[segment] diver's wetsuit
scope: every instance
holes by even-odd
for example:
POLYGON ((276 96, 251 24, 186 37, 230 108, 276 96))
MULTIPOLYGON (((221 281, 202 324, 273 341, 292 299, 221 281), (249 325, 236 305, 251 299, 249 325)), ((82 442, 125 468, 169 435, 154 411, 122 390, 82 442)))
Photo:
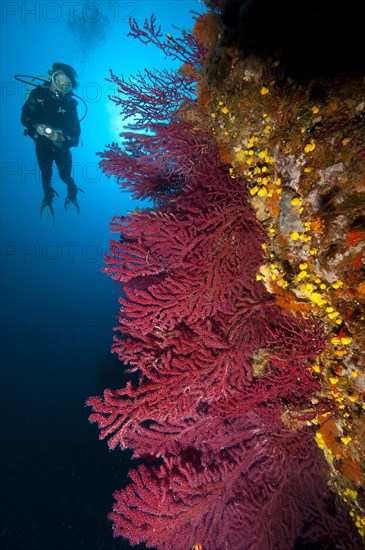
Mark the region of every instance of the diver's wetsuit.
POLYGON ((50 198, 50 203, 55 192, 51 185, 53 160, 56 164, 60 177, 67 186, 69 200, 76 201, 77 187, 71 175, 72 165, 72 156, 70 148, 78 145, 81 132, 77 111, 77 101, 69 94, 63 95, 49 90, 49 84, 34 88, 22 108, 21 122, 27 129, 27 133, 36 143, 36 157, 41 172, 45 201, 50 198), (34 124, 43 124, 62 133, 65 139, 62 143, 53 141, 37 133, 34 124))

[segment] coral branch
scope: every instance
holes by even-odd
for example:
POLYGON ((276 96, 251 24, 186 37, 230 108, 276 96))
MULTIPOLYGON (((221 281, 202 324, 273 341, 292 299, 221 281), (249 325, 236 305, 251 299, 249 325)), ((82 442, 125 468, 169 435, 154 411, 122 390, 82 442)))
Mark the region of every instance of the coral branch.
POLYGON ((154 45, 163 51, 165 55, 170 57, 174 60, 178 60, 184 63, 195 65, 200 67, 205 55, 205 48, 197 42, 194 36, 189 32, 175 28, 180 31, 182 37, 175 38, 170 34, 166 34, 166 41, 162 40, 163 35, 161 31, 161 26, 156 26, 156 17, 151 15, 150 20, 146 19, 143 24, 143 28, 140 27, 136 19, 132 18, 129 20, 130 26, 130 31, 127 35, 136 38, 146 45, 150 43, 154 45))
POLYGON ((169 71, 165 70, 161 71, 156 70, 152 71, 145 69, 145 73, 138 72, 136 76, 132 76, 127 81, 123 76, 119 78, 111 71, 111 77, 107 80, 117 85, 117 91, 119 95, 113 95, 109 97, 116 105, 122 108, 121 115, 123 120, 133 117, 136 124, 144 125, 159 121, 165 121, 171 118, 172 114, 185 103, 191 103, 195 95, 195 88, 193 79, 187 75, 183 76, 177 72, 169 71))

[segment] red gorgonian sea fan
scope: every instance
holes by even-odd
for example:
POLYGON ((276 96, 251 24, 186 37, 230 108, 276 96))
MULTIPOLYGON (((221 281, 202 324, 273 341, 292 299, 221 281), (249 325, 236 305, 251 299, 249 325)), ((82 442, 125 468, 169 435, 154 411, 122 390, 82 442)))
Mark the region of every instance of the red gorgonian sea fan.
POLYGON ((99 425, 101 438, 107 438, 110 448, 133 449, 133 456, 158 465, 143 464, 130 472, 131 482, 124 490, 116 492, 112 517, 115 535, 127 538, 133 545, 142 542, 162 550, 188 550, 198 542, 205 550, 288 549, 323 543, 332 548, 360 549, 358 534, 341 508, 334 506, 326 486, 326 464, 314 441, 310 420, 315 412, 311 399, 320 386, 311 373, 310 364, 324 348, 324 337, 317 322, 294 316, 279 307, 256 276, 263 259, 262 243, 265 239, 248 202, 245 181, 231 178, 228 168, 220 163, 218 150, 209 135, 176 117, 167 124, 157 123, 149 126, 150 134, 131 132, 124 135, 125 149, 113 144, 102 156, 101 166, 107 175, 116 177, 122 188, 131 190, 135 197, 152 199, 153 206, 113 220, 112 229, 119 237, 111 242, 104 271, 121 284, 120 313, 113 349, 129 372, 138 372, 139 383, 116 390, 105 390, 103 397, 89 397, 87 404, 94 409, 89 419, 99 425))

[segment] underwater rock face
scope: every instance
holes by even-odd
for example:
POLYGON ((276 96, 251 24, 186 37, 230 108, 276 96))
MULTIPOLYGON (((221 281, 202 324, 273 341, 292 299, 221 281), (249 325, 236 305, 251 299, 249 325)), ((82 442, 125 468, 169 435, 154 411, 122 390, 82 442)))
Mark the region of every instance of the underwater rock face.
MULTIPOLYGON (((350 514, 362 538, 364 534, 365 485, 364 399, 365 376, 364 371, 365 341, 364 319, 365 273, 364 267, 365 223, 364 213, 365 197, 364 163, 365 159, 365 107, 363 91, 365 68, 365 51, 360 47, 356 7, 351 2, 344 18, 342 12, 333 12, 329 18, 325 1, 320 8, 310 5, 307 15, 312 14, 318 29, 326 25, 326 30, 301 43, 308 56, 306 64, 299 55, 296 71, 287 61, 291 54, 286 48, 297 48, 297 42, 283 46, 285 39, 278 37, 283 47, 264 51, 237 32, 232 34, 229 21, 222 23, 205 75, 211 87, 211 94, 204 87, 204 100, 199 103, 210 118, 210 126, 220 148, 222 159, 233 167, 232 175, 247 178, 251 202, 261 226, 269 237, 265 243, 266 259, 258 275, 282 306, 294 313, 317 318, 324 329, 327 341, 326 348, 312 367, 322 383, 318 399, 329 398, 335 409, 318 418, 317 442, 329 462, 329 485, 350 507, 350 514), (329 64, 325 54, 333 47, 331 59, 337 61, 329 64), (342 50, 340 57, 335 55, 340 42, 342 50), (312 56, 314 45, 319 50, 312 56)), ((258 19, 249 32, 267 46, 272 45, 258 19)), ((251 2, 222 2, 223 20, 231 8, 250 7, 251 2)), ((271 19, 271 33, 276 29, 280 9, 271 19)))
POLYGON ((350 0, 344 5, 335 6, 331 0, 296 2, 289 0, 220 0, 206 3, 213 5, 220 14, 222 39, 222 46, 227 49, 233 44, 238 47, 244 56, 255 55, 266 62, 270 58, 279 59, 286 75, 304 82, 312 79, 336 76, 361 76, 364 72, 365 55, 362 40, 362 20, 359 3, 355 0, 350 0))
POLYGON ((89 420, 96 422, 111 448, 131 448, 143 464, 130 472, 131 482, 116 494, 112 517, 115 535, 161 549, 232 550, 284 548, 362 549, 364 477, 362 385, 363 377, 363 306, 360 302, 363 281, 362 188, 361 172, 364 131, 360 76, 299 81, 288 75, 280 61, 251 50, 245 53, 240 34, 243 27, 231 29, 227 11, 254 3, 234 2, 209 2, 210 10, 195 21, 193 32, 164 38, 153 17, 141 27, 131 20, 131 35, 183 61, 179 76, 153 71, 128 82, 112 75, 122 94, 114 99, 125 115, 138 103, 139 129, 124 134, 123 149, 114 143, 102 155, 101 168, 137 198, 148 198, 153 206, 113 220, 111 229, 119 236, 111 244, 104 271, 121 284, 120 314, 113 349, 129 372, 138 372, 139 382, 88 400, 93 410, 89 420))

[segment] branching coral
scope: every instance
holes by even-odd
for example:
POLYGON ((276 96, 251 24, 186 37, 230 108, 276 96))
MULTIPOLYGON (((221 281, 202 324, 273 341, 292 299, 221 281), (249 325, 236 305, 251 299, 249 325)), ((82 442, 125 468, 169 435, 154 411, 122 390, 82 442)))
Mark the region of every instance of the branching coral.
MULTIPOLYGON (((153 83, 161 92, 155 104, 149 84, 144 80, 145 93, 137 93, 135 83, 115 78, 125 96, 118 104, 127 117, 136 104, 141 132, 125 132, 123 148, 114 143, 102 155, 101 168, 137 198, 149 199, 153 206, 113 220, 112 229, 119 237, 111 243, 104 270, 122 286, 121 306, 113 349, 130 372, 138 372, 139 382, 88 400, 93 410, 89 420, 98 424, 101 438, 107 438, 110 448, 133 448, 134 457, 148 462, 131 471, 131 484, 116 494, 112 517, 115 535, 162 549, 184 550, 194 546, 206 550, 262 548, 293 548, 297 545, 319 545, 353 550, 361 547, 361 504, 353 486, 361 487, 361 464, 346 486, 328 488, 326 475, 341 471, 336 461, 341 460, 343 478, 350 462, 356 465, 356 445, 347 455, 353 441, 339 420, 345 400, 337 389, 341 374, 331 362, 333 357, 342 360, 352 343, 350 326, 339 298, 348 286, 339 272, 331 282, 320 261, 320 236, 326 234, 323 216, 309 214, 305 204, 314 187, 302 187, 323 164, 314 156, 324 148, 313 136, 307 136, 303 118, 298 133, 287 125, 296 113, 275 108, 275 101, 289 102, 288 93, 295 94, 297 108, 307 97, 287 80, 281 89, 273 76, 278 66, 251 59, 247 62, 231 47, 229 67, 223 43, 219 42, 219 5, 196 21, 193 34, 184 32, 182 40, 168 36, 165 43, 153 17, 141 28, 132 20, 130 33, 144 42, 154 44, 185 64, 178 87, 197 82, 198 102, 189 96, 169 107, 166 93, 172 82, 166 72, 153 73, 153 83), (164 124, 155 112, 164 102, 164 124), (331 368, 328 388, 325 369, 331 368), (222 68, 226 79, 216 78, 222 68), (344 497, 345 503, 338 500, 336 492, 344 497)), ((356 403, 356 393, 349 394, 349 403, 356 403)), ((311 105, 312 117, 318 114, 316 105, 311 105)))

